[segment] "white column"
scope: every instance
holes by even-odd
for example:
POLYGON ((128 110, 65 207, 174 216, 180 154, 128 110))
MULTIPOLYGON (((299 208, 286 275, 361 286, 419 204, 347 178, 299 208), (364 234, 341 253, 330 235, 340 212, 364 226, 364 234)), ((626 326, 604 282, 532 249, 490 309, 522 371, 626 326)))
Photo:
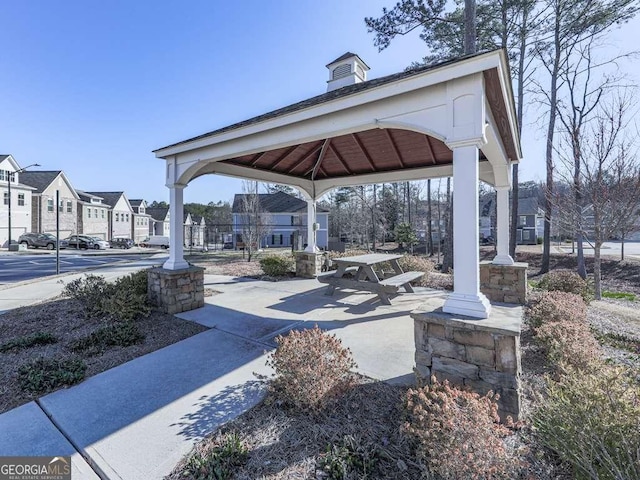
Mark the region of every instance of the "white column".
POLYGON ((307 200, 307 246, 304 252, 309 252, 314 253, 318 251, 316 244, 316 233, 314 229, 314 226, 316 222, 316 203, 315 199, 311 198, 307 200))
POLYGON ((514 265, 514 260, 509 254, 509 186, 496 187, 497 205, 497 214, 496 218, 497 226, 497 254, 492 261, 493 264, 502 265, 514 265))
POLYGON ((478 173, 478 146, 467 144, 453 148, 453 176, 454 184, 453 207, 453 224, 454 292, 448 296, 443 307, 443 312, 479 318, 488 318, 491 308, 488 299, 480 292, 479 267, 479 240, 478 173))
POLYGON ((183 213, 183 190, 186 185, 179 184, 175 184, 170 187, 170 242, 169 259, 164 263, 163 268, 170 270, 176 270, 185 269, 189 267, 188 263, 184 259, 184 236, 183 213))

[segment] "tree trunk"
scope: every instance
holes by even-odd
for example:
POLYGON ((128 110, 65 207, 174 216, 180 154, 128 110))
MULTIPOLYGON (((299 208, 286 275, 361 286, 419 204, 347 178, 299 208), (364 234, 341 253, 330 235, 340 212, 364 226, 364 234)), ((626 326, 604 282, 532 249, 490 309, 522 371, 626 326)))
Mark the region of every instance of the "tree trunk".
POLYGON ((464 50, 465 54, 471 54, 476 53, 476 0, 465 0, 464 27, 464 50))
POLYGON ((554 185, 553 172, 554 168, 553 157, 554 146, 553 144, 557 111, 557 85, 560 66, 561 48, 560 29, 561 31, 560 18, 560 14, 556 10, 555 15, 554 38, 554 56, 551 76, 550 95, 549 117, 545 155, 546 161, 546 192, 544 206, 545 216, 542 263, 540 273, 548 273, 550 266, 550 252, 552 205, 553 183, 554 185))
POLYGON ((451 178, 447 178, 446 202, 445 221, 445 239, 443 253, 442 269, 443 273, 447 273, 454 267, 453 260, 453 210, 452 205, 451 182, 451 178))
POLYGON ((601 242, 596 241, 594 247, 594 296, 596 300, 601 300, 602 298, 601 270, 601 242))
POLYGON ((621 261, 624 261, 625 249, 624 251, 625 243, 625 233, 623 232, 621 236, 621 261))
POLYGON ((429 255, 433 256, 434 252, 433 250, 432 227, 432 210, 431 187, 431 179, 427 179, 427 196, 428 194, 427 205, 427 246, 429 255))

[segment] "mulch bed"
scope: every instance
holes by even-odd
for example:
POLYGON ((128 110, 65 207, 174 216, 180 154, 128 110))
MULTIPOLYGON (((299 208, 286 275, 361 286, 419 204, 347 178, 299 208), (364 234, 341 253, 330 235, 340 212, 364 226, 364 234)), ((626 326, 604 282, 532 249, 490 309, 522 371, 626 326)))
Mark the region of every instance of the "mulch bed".
POLYGON ((145 338, 141 343, 125 347, 114 346, 109 348, 101 354, 77 353, 71 351, 69 346, 73 341, 83 337, 106 325, 105 321, 95 318, 85 318, 81 308, 75 301, 68 299, 59 299, 36 305, 12 310, 0 315, 0 346, 10 340, 39 332, 49 333, 56 337, 57 343, 35 346, 15 351, 0 353, 0 413, 33 400, 36 396, 21 389, 17 373, 20 366, 38 358, 58 358, 62 359, 79 358, 83 359, 87 365, 86 378, 206 330, 206 327, 154 310, 147 318, 136 320, 136 324, 145 338))

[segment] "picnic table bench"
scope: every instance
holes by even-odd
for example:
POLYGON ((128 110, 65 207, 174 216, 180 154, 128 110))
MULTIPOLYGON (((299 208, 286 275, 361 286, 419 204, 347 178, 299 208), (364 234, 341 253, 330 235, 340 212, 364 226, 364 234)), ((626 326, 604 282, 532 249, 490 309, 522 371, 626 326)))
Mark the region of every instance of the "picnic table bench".
POLYGON ((318 281, 328 284, 325 294, 330 296, 334 293, 336 288, 352 289, 372 292, 377 294, 383 304, 390 305, 391 303, 389 296, 398 294, 401 287, 410 294, 414 292, 410 282, 423 276, 424 272, 413 271, 403 272, 398 262, 402 255, 380 254, 368 254, 357 256, 340 258, 332 260, 339 266, 336 271, 328 272, 318 276, 318 281), (379 275, 375 267, 379 268, 385 263, 389 264, 395 273, 391 276, 379 275))

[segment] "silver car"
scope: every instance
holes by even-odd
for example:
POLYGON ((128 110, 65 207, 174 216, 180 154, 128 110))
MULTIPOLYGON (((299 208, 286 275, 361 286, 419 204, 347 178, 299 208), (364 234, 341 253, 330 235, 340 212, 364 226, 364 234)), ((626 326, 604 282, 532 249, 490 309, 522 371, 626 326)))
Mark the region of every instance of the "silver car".
POLYGON ((97 250, 100 249, 107 249, 111 248, 110 243, 107 241, 98 237, 90 237, 93 242, 93 248, 97 250))

